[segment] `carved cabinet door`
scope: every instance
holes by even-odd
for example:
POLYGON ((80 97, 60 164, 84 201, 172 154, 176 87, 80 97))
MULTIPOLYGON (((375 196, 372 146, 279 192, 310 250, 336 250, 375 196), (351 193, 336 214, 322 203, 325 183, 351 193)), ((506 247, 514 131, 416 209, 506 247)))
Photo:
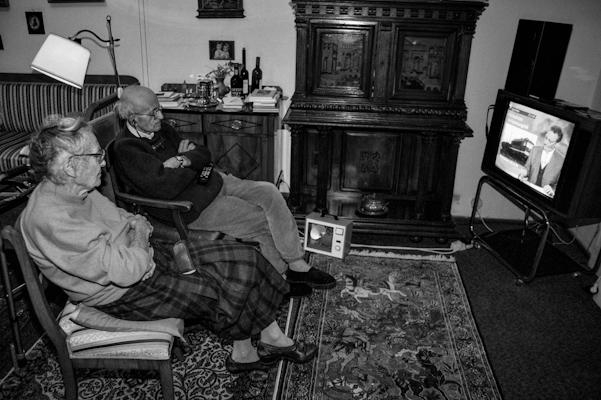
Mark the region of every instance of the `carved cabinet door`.
POLYGON ((456 34, 451 30, 412 31, 397 27, 393 47, 391 69, 391 84, 388 88, 389 98, 393 100, 412 99, 437 100, 444 101, 449 99, 449 93, 452 83, 453 73, 456 69, 456 56, 453 60, 456 34))
POLYGON ((313 65, 309 66, 311 73, 309 81, 309 90, 312 95, 352 97, 370 97, 372 93, 372 70, 375 24, 347 24, 317 23, 312 26, 311 34, 314 45, 309 60, 313 60, 313 65))

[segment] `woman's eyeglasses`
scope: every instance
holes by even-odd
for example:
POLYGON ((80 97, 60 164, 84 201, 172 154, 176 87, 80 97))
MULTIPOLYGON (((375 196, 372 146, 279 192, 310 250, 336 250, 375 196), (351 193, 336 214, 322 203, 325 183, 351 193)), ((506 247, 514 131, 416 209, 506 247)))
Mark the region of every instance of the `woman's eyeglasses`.
POLYGON ((97 161, 99 164, 103 162, 105 158, 105 151, 106 150, 102 149, 99 151, 101 152, 95 153, 74 154, 70 157, 87 157, 85 156, 91 157, 95 157, 97 161))

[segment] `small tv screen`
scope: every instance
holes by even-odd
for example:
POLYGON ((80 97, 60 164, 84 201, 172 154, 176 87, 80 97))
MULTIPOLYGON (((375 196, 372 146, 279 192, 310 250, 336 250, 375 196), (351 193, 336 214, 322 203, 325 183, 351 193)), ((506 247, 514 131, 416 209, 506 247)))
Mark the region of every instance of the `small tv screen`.
POLYGON ((552 199, 556 195, 557 184, 561 176, 574 128, 574 123, 515 101, 510 101, 503 121, 501 135, 495 160, 495 166, 505 173, 545 196, 552 199))
POLYGON ((304 249, 307 251, 331 256, 343 259, 348 253, 350 249, 352 230, 352 221, 329 216, 322 216, 317 213, 312 213, 306 216, 304 249))

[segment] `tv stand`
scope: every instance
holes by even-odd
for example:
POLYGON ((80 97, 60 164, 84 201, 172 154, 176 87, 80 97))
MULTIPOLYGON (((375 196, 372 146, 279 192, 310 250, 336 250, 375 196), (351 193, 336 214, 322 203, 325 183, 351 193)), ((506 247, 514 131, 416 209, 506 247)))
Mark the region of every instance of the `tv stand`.
POLYGON ((584 267, 567 254, 561 251, 550 241, 549 234, 551 229, 550 212, 489 176, 485 175, 479 181, 473 204, 469 227, 472 238, 476 244, 481 244, 501 260, 517 277, 516 283, 520 285, 531 281, 538 276, 568 273, 580 273, 584 267), (474 227, 477 209, 482 189, 485 184, 491 187, 522 210, 525 215, 520 229, 503 229, 491 232, 477 233, 474 227))

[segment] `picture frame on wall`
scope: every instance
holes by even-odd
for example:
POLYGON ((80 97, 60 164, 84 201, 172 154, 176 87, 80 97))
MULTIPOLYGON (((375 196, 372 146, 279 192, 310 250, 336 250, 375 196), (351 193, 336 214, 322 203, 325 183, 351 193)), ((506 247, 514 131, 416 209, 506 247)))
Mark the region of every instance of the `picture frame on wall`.
POLYGON ((45 34, 45 32, 42 12, 25 12, 26 16, 26 21, 29 34, 45 34))
POLYGON ((49 3, 86 3, 99 2, 103 2, 106 0, 48 0, 49 3))
POLYGON ((231 60, 235 59, 235 41, 215 40, 209 40, 209 58, 212 60, 231 60))
POLYGON ((198 0, 197 18, 244 18, 243 0, 198 0))
POLYGON ((5 7, 9 7, 9 0, 0 0, 0 8, 5 7))

